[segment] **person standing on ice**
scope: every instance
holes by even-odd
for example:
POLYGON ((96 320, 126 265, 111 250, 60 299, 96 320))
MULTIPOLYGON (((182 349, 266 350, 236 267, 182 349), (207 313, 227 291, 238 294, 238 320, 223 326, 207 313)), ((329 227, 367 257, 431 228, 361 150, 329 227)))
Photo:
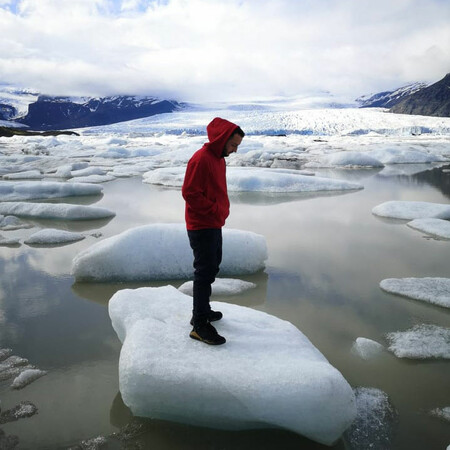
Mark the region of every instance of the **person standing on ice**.
POLYGON ((187 231, 194 258, 193 305, 193 314, 190 322, 193 327, 189 337, 211 345, 218 345, 226 343, 226 339, 218 334, 217 330, 210 323, 222 319, 222 312, 211 310, 210 304, 211 286, 218 272, 222 257, 222 229, 229 214, 230 205, 227 192, 225 158, 237 150, 245 134, 240 127, 222 118, 215 118, 207 126, 208 142, 192 156, 188 163, 182 189, 182 194, 185 201, 185 216, 187 231))

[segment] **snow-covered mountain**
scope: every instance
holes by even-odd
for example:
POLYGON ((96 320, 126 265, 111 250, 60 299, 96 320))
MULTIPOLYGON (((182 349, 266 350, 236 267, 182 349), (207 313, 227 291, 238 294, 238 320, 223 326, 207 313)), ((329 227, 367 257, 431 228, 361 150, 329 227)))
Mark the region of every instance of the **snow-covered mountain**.
POLYGON ((390 91, 385 91, 374 94, 365 95, 358 98, 356 100, 360 107, 380 107, 389 108, 393 106, 401 101, 408 96, 415 93, 429 86, 425 83, 421 82, 415 82, 403 86, 397 89, 390 91))
POLYGON ((12 124, 20 123, 36 130, 44 130, 78 128, 92 126, 104 125, 147 117, 157 114, 170 112, 180 109, 183 105, 173 100, 165 100, 150 96, 113 96, 100 98, 82 97, 55 97, 40 95, 30 90, 18 89, 10 86, 0 85, 0 120, 8 121, 12 124))

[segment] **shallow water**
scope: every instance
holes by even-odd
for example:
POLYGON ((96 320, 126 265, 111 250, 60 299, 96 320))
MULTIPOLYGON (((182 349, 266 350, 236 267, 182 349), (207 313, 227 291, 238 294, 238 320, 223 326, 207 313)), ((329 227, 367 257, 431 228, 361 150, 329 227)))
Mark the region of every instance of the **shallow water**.
MULTIPOLYGON (((345 377, 353 387, 375 387, 387 393, 398 414, 388 449, 445 449, 450 443, 450 424, 427 414, 432 409, 450 405, 450 362, 402 360, 387 352, 368 362, 353 354, 351 348, 356 338, 362 336, 386 344, 385 333, 404 330, 418 323, 430 323, 450 327, 450 313, 447 309, 387 294, 378 287, 383 278, 437 276, 450 278, 450 241, 430 239, 406 226, 404 221, 383 220, 371 214, 372 207, 389 200, 411 200, 450 203, 450 174, 434 169, 411 176, 384 176, 380 171, 325 171, 323 175, 358 181, 365 186, 364 190, 338 195, 315 196, 242 194, 231 195, 232 209, 227 226, 256 232, 266 236, 269 253, 266 271, 243 279, 258 283, 258 287, 240 296, 214 298, 262 310, 295 324, 345 377)), ((3 412, 24 400, 32 401, 40 410, 36 416, 0 426, 5 433, 18 435, 21 449, 66 448, 100 435, 107 437, 128 425, 139 435, 129 442, 140 442, 145 449, 231 449, 250 448, 269 449, 328 448, 286 431, 272 430, 232 432, 203 429, 173 423, 135 419, 120 399, 118 384, 118 360, 121 345, 112 328, 107 309, 108 300, 117 290, 145 284, 76 284, 70 273, 73 256, 99 239, 91 234, 97 231, 108 237, 132 227, 150 223, 183 221, 184 205, 179 191, 143 184, 138 177, 105 183, 103 195, 95 205, 116 210, 117 216, 109 221, 66 223, 35 221, 36 227, 58 227, 88 234, 85 240, 68 245, 48 248, 23 246, 16 248, 0 247, 0 348, 8 348, 48 374, 20 391, 13 391, 6 380, 0 383, 1 405, 3 412)), ((32 228, 1 234, 24 238, 37 230, 32 228)), ((120 440, 108 437, 108 448, 121 448, 120 440)), ((90 203, 93 199, 79 198, 70 202, 90 203)), ((350 448, 341 440, 333 448, 350 448)), ((162 282, 144 285, 155 286, 168 283, 162 282)), ((172 283, 178 288, 182 281, 172 283)))

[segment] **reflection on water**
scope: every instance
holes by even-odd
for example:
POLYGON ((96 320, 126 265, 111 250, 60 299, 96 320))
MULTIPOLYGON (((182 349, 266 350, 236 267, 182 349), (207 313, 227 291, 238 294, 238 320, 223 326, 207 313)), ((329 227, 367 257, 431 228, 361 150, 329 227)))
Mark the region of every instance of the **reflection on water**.
MULTIPOLYGON (((374 387, 387 393, 400 418, 394 433, 393 449, 445 448, 449 443, 448 424, 428 415, 431 409, 450 405, 448 386, 450 363, 446 361, 411 361, 398 359, 387 351, 371 362, 363 360, 350 351, 356 337, 366 337, 386 345, 385 333, 405 330, 418 323, 431 323, 450 328, 450 313, 445 309, 388 294, 378 287, 382 279, 396 277, 450 276, 449 242, 428 239, 405 225, 405 221, 381 220, 370 213, 373 207, 388 200, 415 200, 448 203, 448 174, 437 168, 412 175, 383 176, 377 171, 360 173, 344 170, 332 175, 344 179, 356 178, 365 186, 364 190, 338 195, 305 198, 297 195, 269 196, 254 194, 231 195, 231 214, 226 226, 260 233, 266 237, 269 255, 266 271, 243 278, 258 285, 241 295, 215 299, 263 310, 295 324, 345 377, 353 387, 374 387)), ((34 229, 14 231, 9 234, 23 238, 43 227, 61 228, 73 231, 88 231, 86 239, 67 246, 46 248, 22 246, 18 248, 0 248, 0 348, 9 348, 49 374, 20 391, 10 390, 8 381, 0 383, 0 396, 4 411, 24 400, 32 401, 40 410, 35 417, 0 426, 6 433, 18 435, 23 449, 65 448, 100 435, 108 437, 113 448, 121 448, 111 435, 120 431, 141 430, 130 438, 131 443, 141 442, 143 448, 166 449, 212 448, 307 449, 326 448, 287 431, 265 430, 238 432, 218 431, 147 419, 134 418, 120 399, 118 381, 118 363, 121 346, 112 328, 107 309, 108 300, 120 289, 171 284, 177 287, 183 282, 91 284, 74 282, 71 272, 72 258, 99 240, 91 234, 98 230, 106 238, 132 227, 159 222, 183 222, 184 207, 179 190, 161 188, 143 184, 139 178, 118 180, 104 185, 104 194, 95 205, 113 209, 118 215, 110 221, 66 222, 34 221, 34 229)), ((345 444, 341 440, 332 448, 343 449, 345 444)))

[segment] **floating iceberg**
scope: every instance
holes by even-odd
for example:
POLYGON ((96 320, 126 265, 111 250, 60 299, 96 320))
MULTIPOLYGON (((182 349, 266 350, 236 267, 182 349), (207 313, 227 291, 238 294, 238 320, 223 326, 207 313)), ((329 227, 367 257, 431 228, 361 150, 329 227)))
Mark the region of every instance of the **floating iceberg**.
MULTIPOLYGON (((241 280, 237 279, 233 279, 217 278, 212 285, 212 295, 236 295, 245 291, 256 287, 255 283, 248 282, 241 280)), ((193 281, 188 281, 180 286, 178 289, 183 293, 192 296, 193 288, 193 281)))
POLYGON ((427 218, 431 218, 450 219, 450 204, 442 204, 426 202, 404 201, 388 201, 377 206, 372 209, 372 213, 379 216, 384 217, 399 219, 409 220, 427 218))
POLYGON ((353 168, 370 167, 368 168, 377 167, 384 167, 384 164, 377 159, 371 156, 367 153, 354 152, 350 151, 346 151, 342 152, 338 152, 323 156, 319 162, 311 162, 304 165, 308 168, 319 167, 342 167, 353 168))
POLYGON ((389 350, 393 352, 398 358, 424 359, 433 358, 441 358, 450 359, 450 329, 428 324, 415 325, 412 329, 402 332, 395 332, 387 334, 387 337, 390 342, 389 350))
POLYGON ((224 317, 217 325, 218 331, 227 337, 227 343, 220 347, 212 347, 189 339, 192 299, 171 286, 121 290, 112 297, 109 303, 109 312, 114 329, 123 344, 119 364, 119 383, 123 401, 135 415, 223 429, 276 428, 288 429, 312 439, 329 445, 336 441, 352 422, 356 413, 354 393, 344 378, 311 343, 303 334, 290 323, 253 309, 225 303, 213 302, 212 307, 223 312, 224 317))
POLYGON ((450 308, 450 278, 428 277, 424 278, 394 278, 382 280, 379 286, 385 291, 418 300, 420 300, 437 305, 450 308))
POLYGON ((362 337, 358 337, 352 347, 352 351, 363 359, 368 360, 372 358, 377 356, 382 353, 384 349, 383 345, 382 345, 375 341, 362 337))
MULTIPOLYGON (((73 261, 73 273, 77 280, 88 281, 110 281, 159 280, 191 278, 193 274, 193 258, 187 235, 185 224, 152 224, 131 229, 112 237, 99 242, 78 254, 73 261)), ((263 236, 250 232, 223 228, 223 257, 220 274, 233 276, 237 275, 254 273, 264 268, 267 257, 267 249, 265 240, 263 236)))
POLYGON ((385 149, 373 150, 368 154, 372 157, 380 161, 384 164, 413 164, 428 163, 448 161, 447 159, 439 155, 433 154, 427 152, 414 149, 403 149, 387 148, 385 149))
POLYGON ((0 246, 15 246, 20 245, 20 243, 19 239, 15 238, 5 238, 4 236, 0 235, 0 246))
POLYGON ((6 216, 0 215, 0 229, 6 231, 21 229, 26 228, 30 228, 33 226, 31 225, 26 223, 14 216, 6 216))
POLYGON ((47 374, 48 372, 37 369, 26 369, 17 376, 14 380, 11 386, 14 389, 21 389, 28 385, 39 378, 47 374))
POLYGON ((86 237, 80 233, 76 233, 63 230, 53 229, 43 229, 33 234, 24 241, 25 244, 32 245, 49 245, 66 243, 78 241, 83 239, 86 237))
MULTIPOLYGON (((275 169, 243 167, 233 167, 227 169, 227 181, 228 191, 233 192, 269 192, 274 193, 299 192, 335 191, 364 189, 361 185, 347 181, 316 177, 301 174, 301 172, 287 169, 275 169)), ((143 181, 150 184, 156 184, 174 187, 181 187, 183 183, 185 171, 185 167, 172 167, 170 168, 161 168, 145 173, 143 181)))
POLYGON ((31 182, 0 182, 0 201, 18 201, 40 199, 60 198, 72 196, 79 196, 96 195, 101 194, 103 188, 99 186, 91 184, 50 182, 31 182))
POLYGON ((38 170, 29 170, 31 171, 26 171, 14 173, 11 173, 3 175, 3 178, 9 180, 30 179, 40 179, 44 178, 44 175, 38 170))
POLYGON ((424 219, 416 219, 406 224, 412 228, 423 232, 429 235, 444 239, 450 239, 450 222, 446 220, 431 218, 424 219))
POLYGON ((94 184, 106 182, 111 181, 115 179, 115 177, 111 175, 98 175, 92 174, 94 175, 82 176, 78 176, 74 178, 67 180, 72 183, 74 182, 79 183, 94 183, 94 184))
POLYGON ((35 203, 17 202, 7 202, 0 204, 0 214, 22 217, 45 219, 76 220, 89 220, 115 217, 115 213, 107 209, 98 207, 67 204, 35 203))

